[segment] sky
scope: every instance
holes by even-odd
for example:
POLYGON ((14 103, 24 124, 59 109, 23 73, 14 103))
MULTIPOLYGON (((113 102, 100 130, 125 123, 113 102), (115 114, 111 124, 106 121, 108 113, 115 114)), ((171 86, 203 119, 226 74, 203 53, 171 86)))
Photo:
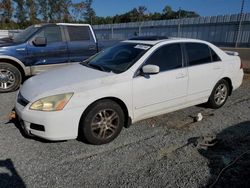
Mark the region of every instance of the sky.
MULTIPOLYGON (((166 5, 170 5, 174 10, 178 10, 180 6, 183 9, 197 12, 199 14, 202 16, 210 16, 219 15, 232 14, 239 13, 241 8, 241 0, 94 0, 93 7, 95 9, 97 16, 112 16, 118 14, 124 13, 130 10, 135 7, 141 6, 145 6, 148 8, 148 12, 161 12, 166 5)), ((250 13, 250 0, 245 0, 245 7, 244 12, 250 13)))

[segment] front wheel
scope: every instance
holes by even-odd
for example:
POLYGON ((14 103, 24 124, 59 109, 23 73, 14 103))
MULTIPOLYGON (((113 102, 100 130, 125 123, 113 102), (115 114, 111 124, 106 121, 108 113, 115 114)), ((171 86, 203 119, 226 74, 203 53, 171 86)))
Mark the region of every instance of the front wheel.
POLYGON ((4 63, 0 62, 0 93, 9 92, 14 91, 18 89, 20 85, 22 80, 22 76, 20 70, 19 72, 18 68, 8 63, 4 63))
POLYGON ((95 103, 89 107, 89 108, 82 118, 79 129, 79 136, 85 140, 90 144, 99 145, 108 143, 115 139, 119 134, 120 133, 125 122, 124 114, 122 108, 116 103, 111 100, 102 100, 95 103))
POLYGON ((217 109, 223 106, 226 102, 228 98, 230 89, 229 87, 229 83, 225 80, 223 79, 218 82, 214 88, 209 99, 208 104, 207 102, 208 107, 215 109, 217 109))

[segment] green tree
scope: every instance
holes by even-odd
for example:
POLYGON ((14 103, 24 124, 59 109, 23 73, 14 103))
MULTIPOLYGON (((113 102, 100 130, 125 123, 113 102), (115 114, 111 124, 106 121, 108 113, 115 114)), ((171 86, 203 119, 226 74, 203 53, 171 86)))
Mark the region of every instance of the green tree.
POLYGON ((165 19, 172 19, 176 17, 174 16, 176 16, 174 11, 172 10, 171 6, 165 6, 164 10, 163 8, 163 13, 162 18, 165 19))

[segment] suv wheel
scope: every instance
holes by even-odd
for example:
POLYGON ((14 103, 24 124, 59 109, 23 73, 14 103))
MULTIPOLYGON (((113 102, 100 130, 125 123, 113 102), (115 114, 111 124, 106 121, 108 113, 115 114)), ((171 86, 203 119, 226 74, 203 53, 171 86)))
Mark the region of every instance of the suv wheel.
POLYGON ((97 102, 90 106, 86 113, 84 115, 80 123, 79 132, 79 136, 81 137, 89 143, 91 144, 98 145, 105 144, 110 142, 116 138, 119 134, 120 133, 125 122, 124 119, 124 114, 122 108, 116 103, 111 100, 102 100, 97 102))
POLYGON ((14 66, 8 63, 1 63, 0 61, 0 93, 8 92, 17 90, 18 89, 20 85, 22 80, 22 76, 20 71, 14 66))

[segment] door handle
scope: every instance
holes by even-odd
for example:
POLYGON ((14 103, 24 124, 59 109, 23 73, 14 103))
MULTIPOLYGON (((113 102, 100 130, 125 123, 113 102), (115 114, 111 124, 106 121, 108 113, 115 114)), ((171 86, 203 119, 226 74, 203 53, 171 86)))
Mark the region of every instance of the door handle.
POLYGON ((90 45, 89 50, 96 50, 96 46, 91 46, 90 45))
POLYGON ((180 73, 176 75, 176 79, 186 78, 185 77, 187 76, 183 73, 180 73))
POLYGON ((219 67, 213 67, 214 70, 218 70, 222 69, 222 68, 218 66, 219 67))
POLYGON ((59 50, 60 51, 62 52, 67 51, 67 48, 63 47, 60 47, 59 50))

